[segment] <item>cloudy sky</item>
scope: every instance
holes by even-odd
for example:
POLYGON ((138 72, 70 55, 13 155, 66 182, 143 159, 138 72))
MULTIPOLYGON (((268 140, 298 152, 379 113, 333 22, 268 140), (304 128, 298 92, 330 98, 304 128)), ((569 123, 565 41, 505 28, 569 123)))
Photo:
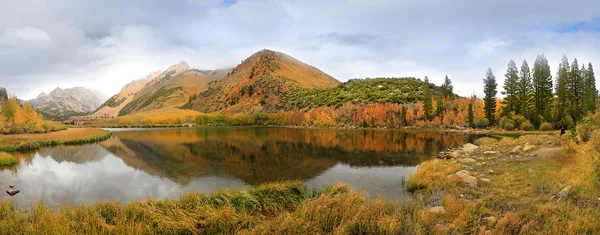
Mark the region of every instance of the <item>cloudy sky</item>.
POLYGON ((600 66, 600 0, 509 0, 497 1, 465 0, 349 0, 345 1, 329 0, 112 0, 0 0, 0 86, 7 87, 10 92, 24 99, 33 98, 43 91, 47 92, 57 87, 82 86, 99 90, 108 95, 118 92, 123 85, 148 73, 183 60, 195 68, 204 69, 232 67, 256 51, 267 48, 284 52, 317 67, 342 81, 354 78, 385 76, 428 76, 434 83, 441 83, 445 74, 453 80, 455 89, 459 95, 482 94, 482 79, 488 67, 492 67, 501 85, 508 60, 514 59, 519 66, 524 58, 532 65, 537 54, 545 53, 554 69, 563 55, 600 66))

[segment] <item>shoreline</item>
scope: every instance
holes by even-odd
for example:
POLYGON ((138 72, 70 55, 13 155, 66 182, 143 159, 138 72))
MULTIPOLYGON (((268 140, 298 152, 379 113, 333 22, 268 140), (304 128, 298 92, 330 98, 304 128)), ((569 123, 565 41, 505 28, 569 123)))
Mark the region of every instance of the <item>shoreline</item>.
POLYGON ((112 137, 112 132, 98 128, 68 128, 67 130, 45 133, 28 134, 6 135, 0 135, 0 151, 5 152, 19 152, 38 149, 44 147, 63 145, 75 145, 100 142, 112 137))

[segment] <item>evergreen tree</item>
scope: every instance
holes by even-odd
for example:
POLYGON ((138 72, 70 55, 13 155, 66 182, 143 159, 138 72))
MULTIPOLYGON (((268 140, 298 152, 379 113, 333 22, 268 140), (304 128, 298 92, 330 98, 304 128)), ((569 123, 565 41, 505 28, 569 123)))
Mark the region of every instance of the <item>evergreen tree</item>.
POLYGON ((577 59, 572 62, 570 72, 565 86, 567 91, 567 101, 569 108, 569 112, 574 121, 576 122, 580 119, 581 115, 583 90, 583 80, 581 71, 579 67, 577 59))
POLYGON ((473 106, 472 101, 471 101, 468 106, 468 125, 469 127, 473 127, 474 114, 473 113, 473 106))
POLYGON ((516 113, 524 116, 529 117, 529 110, 531 99, 531 95, 533 91, 530 69, 526 60, 523 60, 521 68, 519 74, 518 89, 517 93, 519 106, 516 113))
POLYGON ((553 86, 552 77, 549 64, 547 59, 544 54, 540 54, 542 55, 538 55, 534 63, 533 70, 533 89, 535 105, 535 116, 533 121, 536 126, 540 125, 542 120, 538 120, 537 116, 542 116, 545 120, 550 120, 551 118, 550 104, 552 103, 553 95, 553 86))
POLYGON ((588 62, 588 67, 584 74, 584 85, 583 116, 590 112, 595 112, 597 103, 598 95, 598 91, 596 85, 595 77, 592 64, 588 62))
POLYGON ((448 77, 447 74, 444 81, 444 82, 441 87, 442 91, 444 97, 453 97, 453 86, 451 81, 448 77))
POLYGON ((6 101, 8 98, 8 94, 6 88, 2 87, 0 87, 0 101, 6 101))
POLYGON ((491 68, 488 68, 486 75, 484 79, 484 109, 486 117, 489 121, 492 126, 495 122, 496 102, 497 88, 497 84, 495 76, 491 68))
POLYGON ((423 83, 423 93, 424 111, 424 115, 426 120, 431 120, 432 116, 432 95, 428 78, 427 79, 427 75, 423 83))
POLYGON ((570 68, 569 62, 565 54, 559 65, 556 78, 555 87, 557 99, 557 105, 556 110, 557 114, 555 118, 556 122, 562 120, 565 116, 565 108, 567 104, 567 95, 566 84, 569 78, 570 68))
POLYGON ((515 63, 513 60, 509 60, 507 71, 505 75, 505 79, 502 93, 505 97, 502 103, 506 104, 503 115, 507 115, 514 111, 516 111, 518 106, 518 102, 517 95, 519 88, 518 84, 519 80, 519 72, 515 63))

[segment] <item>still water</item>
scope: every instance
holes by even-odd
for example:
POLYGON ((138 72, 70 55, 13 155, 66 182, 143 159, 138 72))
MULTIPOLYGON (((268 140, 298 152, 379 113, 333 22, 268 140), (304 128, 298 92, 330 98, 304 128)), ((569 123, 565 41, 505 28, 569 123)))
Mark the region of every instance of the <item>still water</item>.
POLYGON ((16 166, 0 169, 0 187, 4 188, 14 183, 22 192, 11 198, 3 192, 0 199, 12 199, 18 208, 28 208, 33 203, 41 200, 51 207, 67 204, 92 203, 99 200, 120 201, 125 202, 137 199, 154 198, 177 198, 181 195, 190 192, 210 193, 224 188, 241 189, 267 182, 286 180, 302 180, 311 188, 340 182, 349 184, 373 196, 383 196, 401 201, 411 196, 403 191, 403 179, 407 179, 416 169, 420 162, 430 159, 438 152, 473 141, 477 136, 455 133, 423 132, 409 132, 386 130, 348 130, 246 127, 242 128, 156 129, 137 130, 133 129, 110 130, 115 134, 110 139, 100 143, 78 146, 62 146, 43 149, 33 153, 19 155, 20 163, 16 166))

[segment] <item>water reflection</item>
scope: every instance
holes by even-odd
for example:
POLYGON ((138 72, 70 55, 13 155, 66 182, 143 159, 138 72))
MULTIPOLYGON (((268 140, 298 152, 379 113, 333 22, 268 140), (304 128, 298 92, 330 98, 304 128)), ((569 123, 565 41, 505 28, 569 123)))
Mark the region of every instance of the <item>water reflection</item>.
POLYGON ((34 201, 42 199, 49 205, 80 203, 89 203, 99 200, 112 200, 127 201, 149 197, 160 198, 176 198, 183 193, 195 191, 210 193, 222 188, 242 188, 252 185, 282 180, 304 180, 310 188, 343 181, 373 195, 382 195, 401 200, 405 197, 401 179, 412 174, 420 162, 431 157, 441 150, 466 143, 475 137, 467 135, 449 133, 388 131, 378 130, 316 130, 281 128, 204 128, 192 129, 148 130, 114 132, 113 137, 103 143, 80 146, 64 146, 45 149, 21 158, 20 166, 0 170, 0 182, 3 186, 14 182, 23 192, 12 198, 19 207, 27 207, 34 201))

